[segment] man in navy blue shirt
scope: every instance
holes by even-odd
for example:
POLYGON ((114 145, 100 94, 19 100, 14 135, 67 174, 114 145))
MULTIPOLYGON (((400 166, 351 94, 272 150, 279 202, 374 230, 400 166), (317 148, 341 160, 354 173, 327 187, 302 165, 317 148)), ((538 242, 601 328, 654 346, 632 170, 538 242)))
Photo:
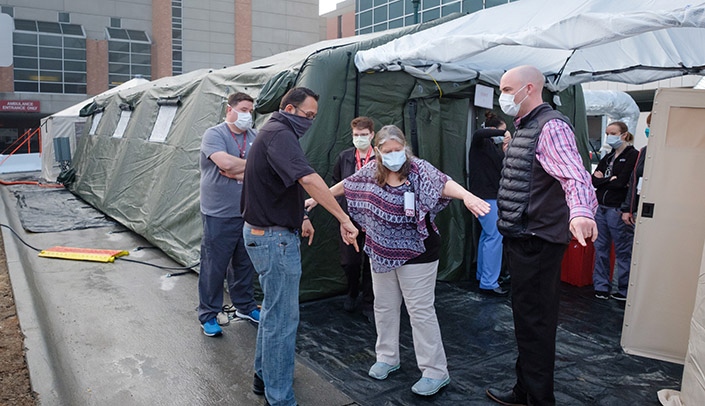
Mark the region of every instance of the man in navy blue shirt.
POLYGON ((301 87, 287 91, 280 104, 280 108, 261 129, 252 147, 246 164, 241 207, 245 221, 243 232, 246 249, 255 267, 264 295, 260 317, 254 365, 255 371, 253 391, 258 394, 265 394, 268 404, 278 406, 296 406, 293 389, 296 332, 299 320, 298 288, 301 275, 300 237, 308 237, 310 246, 315 231, 304 213, 304 190, 340 222, 340 232, 344 241, 357 247, 356 239, 358 231, 332 195, 323 179, 311 168, 298 141, 312 125, 318 110, 318 95, 309 89, 301 87))

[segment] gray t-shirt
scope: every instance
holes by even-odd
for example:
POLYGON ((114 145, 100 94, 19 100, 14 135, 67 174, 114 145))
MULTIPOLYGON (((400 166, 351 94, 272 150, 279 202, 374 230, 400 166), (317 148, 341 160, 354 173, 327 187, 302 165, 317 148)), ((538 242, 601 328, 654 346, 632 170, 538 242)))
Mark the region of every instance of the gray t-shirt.
POLYGON ((202 138, 200 153, 200 169, 201 173, 200 188, 200 204, 201 212, 209 216, 223 218, 241 217, 240 200, 242 189, 242 183, 220 174, 217 166, 209 157, 216 152, 223 151, 233 156, 246 158, 250 148, 256 136, 256 132, 251 129, 242 134, 233 134, 224 122, 206 130, 202 138))

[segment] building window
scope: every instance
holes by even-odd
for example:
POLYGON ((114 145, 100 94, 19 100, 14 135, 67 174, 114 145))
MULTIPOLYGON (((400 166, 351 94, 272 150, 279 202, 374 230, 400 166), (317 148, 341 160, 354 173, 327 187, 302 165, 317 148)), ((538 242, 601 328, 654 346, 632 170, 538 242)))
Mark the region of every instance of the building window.
POLYGON ((14 87, 16 92, 62 93, 86 94, 86 39, 84 30, 80 25, 50 22, 15 19, 15 29, 13 33, 14 69, 14 87))
POLYGON ((119 18, 110 18, 110 27, 113 28, 121 28, 121 19, 119 18))
POLYGON ((148 35, 143 31, 114 28, 106 28, 108 40, 108 61, 109 87, 113 88, 135 77, 142 77, 149 80, 151 77, 151 41, 148 35))
MULTIPOLYGON (((356 0, 356 35, 396 28, 415 24, 413 0, 356 0)), ((498 5, 505 4, 515 0, 420 0, 418 4, 418 22, 427 22, 457 12, 472 12, 498 5)))
POLYGON ((14 17, 14 7, 10 6, 1 6, 0 8, 0 12, 8 15, 12 17, 14 17))
POLYGON ((178 75, 183 73, 183 51, 182 28, 182 10, 183 12, 182 0, 172 0, 172 75, 178 75))
POLYGON ((58 15, 58 21, 61 23, 70 23, 70 14, 66 12, 59 12, 58 15))

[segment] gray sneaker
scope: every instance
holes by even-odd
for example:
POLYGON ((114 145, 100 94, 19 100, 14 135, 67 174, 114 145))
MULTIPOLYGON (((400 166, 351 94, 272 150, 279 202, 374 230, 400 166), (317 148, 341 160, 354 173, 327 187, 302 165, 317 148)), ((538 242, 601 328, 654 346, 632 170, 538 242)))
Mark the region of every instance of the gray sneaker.
POLYGON ((413 393, 423 396, 429 396, 433 395, 439 391, 440 389, 449 384, 450 380, 449 376, 444 377, 446 378, 440 379, 435 379, 423 377, 413 385, 411 389, 413 393))
POLYGON ((368 373, 369 376, 375 379, 382 380, 386 379, 390 373, 395 371, 400 368, 400 364, 395 365, 393 366, 383 362, 376 362, 370 369, 368 373))
POLYGON ((216 317, 216 319, 217 323, 221 326, 226 326, 230 324, 230 320, 229 315, 223 312, 219 312, 216 317))

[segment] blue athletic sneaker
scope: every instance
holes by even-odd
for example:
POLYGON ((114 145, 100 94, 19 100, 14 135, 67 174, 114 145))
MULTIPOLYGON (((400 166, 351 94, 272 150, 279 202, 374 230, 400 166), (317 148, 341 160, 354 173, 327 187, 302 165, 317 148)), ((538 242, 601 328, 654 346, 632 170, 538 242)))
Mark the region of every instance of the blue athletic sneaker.
POLYGON ((222 334, 222 330, 220 326, 219 326, 217 322, 216 317, 214 317, 202 324, 203 331, 205 335, 210 337, 214 336, 218 336, 222 334))
POLYGON ((249 313, 247 314, 239 312, 241 311, 236 311, 235 314, 238 318, 246 319, 251 321, 255 323, 259 323, 260 317, 260 310, 258 309, 254 309, 249 313))

